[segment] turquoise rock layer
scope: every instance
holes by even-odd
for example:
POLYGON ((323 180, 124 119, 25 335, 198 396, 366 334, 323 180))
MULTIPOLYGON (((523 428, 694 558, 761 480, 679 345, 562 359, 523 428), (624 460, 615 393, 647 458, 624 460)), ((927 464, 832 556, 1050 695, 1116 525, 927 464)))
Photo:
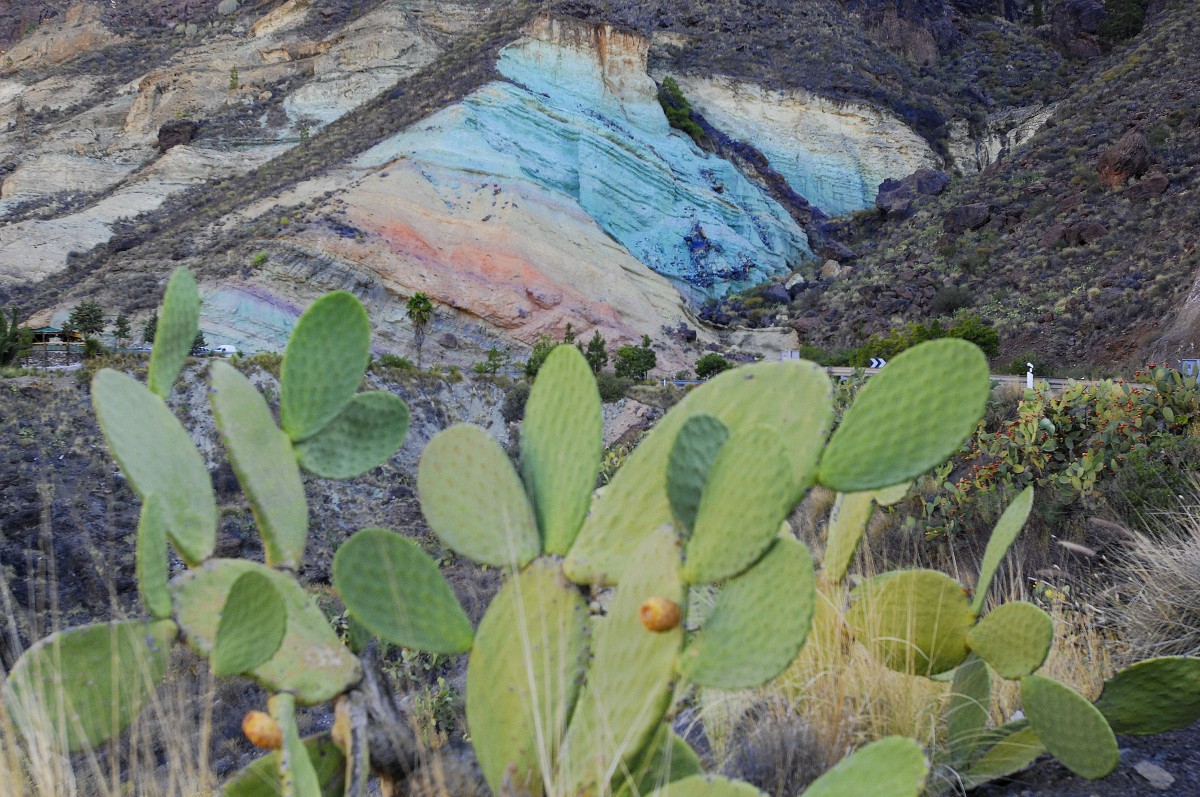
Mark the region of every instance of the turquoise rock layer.
POLYGON ((605 29, 582 31, 550 20, 544 30, 502 50, 497 67, 503 78, 369 150, 357 162, 360 167, 379 167, 401 157, 494 183, 513 178, 532 181, 576 204, 644 264, 672 280, 691 298, 717 297, 787 271, 812 255, 806 236, 785 210, 727 162, 700 150, 689 139, 670 128, 657 101, 655 85, 645 71, 644 41, 605 29))

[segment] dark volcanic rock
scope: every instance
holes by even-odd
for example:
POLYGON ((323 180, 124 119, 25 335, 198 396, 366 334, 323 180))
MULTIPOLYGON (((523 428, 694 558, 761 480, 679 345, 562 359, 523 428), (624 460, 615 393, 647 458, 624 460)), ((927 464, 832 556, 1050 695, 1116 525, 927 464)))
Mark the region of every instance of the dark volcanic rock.
POLYGON ((973 203, 952 208, 943 216, 943 226, 946 232, 953 234, 978 229, 986 224, 991 218, 990 208, 985 203, 973 203))
POLYGON ((1152 162, 1152 155, 1146 138, 1135 128, 1130 130, 1112 147, 1102 152, 1097 162, 1097 169, 1102 183, 1107 187, 1114 188, 1121 186, 1131 178, 1140 177, 1147 173, 1152 162))
POLYGON ((831 259, 837 260, 840 262, 849 262, 857 259, 858 255, 853 249, 837 241, 827 240, 819 253, 820 257, 826 260, 831 259))
POLYGON ((780 284, 773 284, 764 289, 760 295, 765 302, 773 304, 786 304, 791 301, 791 296, 787 288, 780 284))
POLYGON ((1096 221, 1081 221, 1065 229, 1064 237, 1069 245, 1084 245, 1092 243, 1107 234, 1108 230, 1104 225, 1096 221))
POLYGON ((890 220, 906 218, 911 215, 912 204, 916 197, 922 195, 935 195, 940 193, 949 185, 951 178, 946 172, 930 169, 921 169, 900 180, 890 179, 884 180, 880 185, 876 198, 876 207, 890 220))
POLYGON ((188 144, 192 141, 200 126, 195 121, 189 120, 171 120, 164 123, 159 129, 157 139, 158 147, 160 152, 165 152, 175 146, 188 144))
POLYGON ((1105 15, 1105 5, 1103 0, 1064 0, 1054 6, 1050 14, 1052 39, 1072 57, 1086 60, 1101 54, 1103 48, 1098 35, 1100 25, 1105 15))
POLYGON ((1156 172, 1150 174, 1136 184, 1125 190, 1124 195, 1132 201, 1144 201, 1162 195, 1170 185, 1169 177, 1161 173, 1156 172))

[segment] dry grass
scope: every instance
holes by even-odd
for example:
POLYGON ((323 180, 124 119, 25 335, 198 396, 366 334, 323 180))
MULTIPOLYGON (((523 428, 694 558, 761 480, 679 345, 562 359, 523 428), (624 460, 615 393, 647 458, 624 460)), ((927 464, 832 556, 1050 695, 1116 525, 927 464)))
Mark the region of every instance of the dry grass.
POLYGON ((1179 511, 1154 517, 1150 522, 1150 534, 1139 534, 1130 548, 1124 567, 1129 597, 1120 614, 1123 637, 1132 660, 1167 655, 1200 655, 1200 506, 1184 506, 1179 511))

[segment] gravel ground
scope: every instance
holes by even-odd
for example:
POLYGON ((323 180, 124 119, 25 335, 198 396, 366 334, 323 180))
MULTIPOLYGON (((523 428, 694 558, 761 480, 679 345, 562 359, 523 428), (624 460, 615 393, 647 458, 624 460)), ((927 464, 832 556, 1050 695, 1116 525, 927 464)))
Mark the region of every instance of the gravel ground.
POLYGON ((1120 765, 1114 773, 1100 781, 1090 781, 1074 775, 1053 759, 1045 756, 1024 772, 1005 783, 988 784, 971 793, 976 797, 1137 797, 1159 795, 1166 797, 1197 797, 1200 793, 1200 721, 1189 728, 1153 736, 1137 737, 1119 736, 1120 765))

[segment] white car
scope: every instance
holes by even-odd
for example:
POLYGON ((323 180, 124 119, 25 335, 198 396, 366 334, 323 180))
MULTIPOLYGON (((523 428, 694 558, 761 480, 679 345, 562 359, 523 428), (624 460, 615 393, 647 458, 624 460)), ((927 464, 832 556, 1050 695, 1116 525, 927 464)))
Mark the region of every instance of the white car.
POLYGON ((220 345, 211 348, 210 351, 212 355, 223 357, 230 357, 235 355, 239 352, 236 347, 231 345, 220 345))

